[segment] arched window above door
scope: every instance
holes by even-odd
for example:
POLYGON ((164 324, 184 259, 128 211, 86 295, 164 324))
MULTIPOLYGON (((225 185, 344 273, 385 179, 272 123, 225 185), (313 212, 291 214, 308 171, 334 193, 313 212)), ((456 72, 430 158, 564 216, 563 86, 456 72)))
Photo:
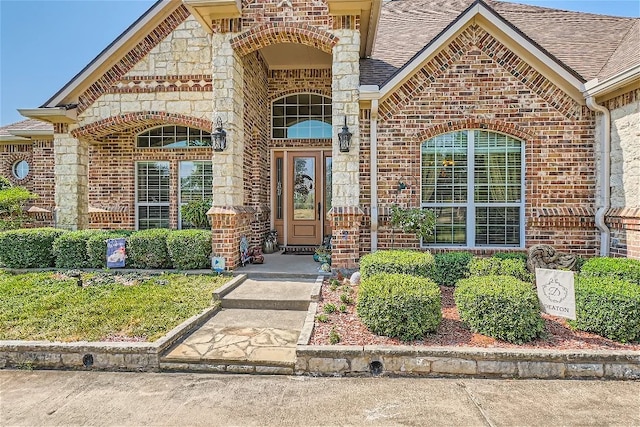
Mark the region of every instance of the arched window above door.
POLYGON ((324 139, 330 139, 332 135, 332 103, 331 98, 317 94, 305 93, 300 93, 282 97, 272 102, 272 138, 277 139, 319 138, 324 139))
POLYGON ((136 147, 141 148, 187 148, 208 146, 212 146, 211 135, 209 132, 199 129, 182 126, 170 125, 152 128, 137 135, 136 147))

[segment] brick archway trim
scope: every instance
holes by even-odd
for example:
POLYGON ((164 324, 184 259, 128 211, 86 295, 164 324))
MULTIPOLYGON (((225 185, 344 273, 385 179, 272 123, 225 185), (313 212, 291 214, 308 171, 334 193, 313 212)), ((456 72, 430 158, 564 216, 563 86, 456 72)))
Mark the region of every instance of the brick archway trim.
POLYGON ((531 141, 536 139, 536 137, 522 128, 512 124, 496 120, 463 119, 463 120, 451 121, 439 124, 417 132, 415 135, 415 140, 420 143, 439 135, 451 132, 468 129, 479 129, 503 133, 516 138, 526 141, 531 141))
POLYGON ((328 32, 306 24, 300 23, 268 23, 252 28, 246 32, 240 34, 231 40, 231 46, 241 57, 268 46, 278 43, 294 43, 304 45, 318 49, 326 53, 331 54, 333 48, 339 40, 336 36, 328 32))
POLYGON ((74 138, 79 138, 98 139, 110 134, 127 131, 133 129, 141 129, 161 125, 173 124, 201 129, 210 132, 213 130, 213 124, 211 120, 193 117, 175 113, 148 111, 143 111, 112 116, 83 126, 72 131, 71 134, 74 138))

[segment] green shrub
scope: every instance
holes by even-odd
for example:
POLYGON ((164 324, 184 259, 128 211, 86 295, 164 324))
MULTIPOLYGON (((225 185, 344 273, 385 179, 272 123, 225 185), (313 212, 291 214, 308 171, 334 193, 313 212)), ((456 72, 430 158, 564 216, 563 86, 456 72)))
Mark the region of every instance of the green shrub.
POLYGON ((210 268, 211 264, 212 242, 212 232, 208 230, 177 230, 169 233, 166 242, 169 254, 172 264, 175 268, 184 270, 193 269, 203 269, 210 268))
POLYGON ((483 276, 498 275, 511 276, 523 281, 529 282, 533 282, 533 275, 527 270, 525 261, 517 257, 507 258, 500 258, 494 257, 486 258, 474 257, 469 264, 469 276, 483 276))
POLYGON ((497 252, 492 255, 493 258, 497 258, 501 260, 510 259, 516 259, 524 261, 525 265, 528 258, 528 257, 527 253, 521 252, 497 252))
POLYGON ((592 277, 611 277, 629 281, 640 285, 640 260, 620 258, 594 257, 585 262, 582 266, 580 275, 592 277))
POLYGON ((171 264, 167 247, 167 238, 170 232, 168 229, 150 229, 135 232, 131 234, 127 240, 127 257, 130 259, 132 268, 146 268, 151 269, 166 268, 170 268, 171 264))
POLYGON ((469 264, 473 257, 469 252, 450 252, 448 253, 435 254, 434 259, 434 265, 430 276, 434 281, 440 285, 450 286, 454 286, 457 281, 463 278, 468 277, 469 273, 469 264))
POLYGON ((537 295, 531 284, 522 281, 510 276, 490 276, 467 278, 459 281, 454 292, 454 298, 462 321, 469 326, 472 331, 510 342, 519 344, 533 340, 543 332, 544 324, 540 314, 540 309, 537 295))
MULTIPOLYGON (((87 241, 87 266, 91 268, 106 268, 107 239, 124 238, 128 236, 132 233, 131 232, 122 230, 112 231, 107 231, 99 230, 90 236, 87 241)), ((126 264, 128 267, 130 263, 127 258, 126 264)))
POLYGON ((25 205, 30 201, 39 197, 33 193, 22 187, 15 187, 8 185, 3 181, 0 185, 0 231, 18 229, 22 227, 31 220, 24 210, 25 205))
POLYGON ((89 266, 89 261, 87 251, 87 243, 90 237, 100 233, 100 230, 79 230, 61 234, 53 243, 53 253, 55 257, 55 266, 59 268, 84 268, 89 266))
POLYGON ((212 205, 212 199, 205 199, 203 200, 198 200, 192 201, 181 207, 181 216, 183 220, 191 224, 198 229, 206 229, 210 230, 211 228, 210 222, 207 213, 212 205))
POLYGON ((360 261, 360 270, 363 278, 379 273, 392 273, 407 274, 415 276, 428 277, 434 262, 433 256, 428 252, 423 252, 407 250, 382 250, 363 256, 360 261))
POLYGON ((34 229, 24 229, 5 231, 0 233, 0 264, 6 267, 13 268, 44 268, 54 266, 55 257, 52 250, 54 240, 66 231, 52 228, 36 228, 34 229))
POLYGON ((576 329, 596 333, 602 336, 621 342, 640 341, 640 286, 627 281, 610 277, 591 277, 577 276, 575 283, 576 305, 576 321, 570 320, 569 324, 576 329))
POLYGON ((481 276, 498 275, 501 267, 501 260, 497 258, 491 257, 489 258, 473 257, 469 264, 469 270, 470 276, 481 276))
POLYGON ((380 273, 363 279, 360 286, 357 304, 357 313, 365 325, 375 334, 399 338, 404 341, 420 339, 426 334, 437 329, 442 319, 440 293, 438 285, 430 279, 401 274, 380 273))

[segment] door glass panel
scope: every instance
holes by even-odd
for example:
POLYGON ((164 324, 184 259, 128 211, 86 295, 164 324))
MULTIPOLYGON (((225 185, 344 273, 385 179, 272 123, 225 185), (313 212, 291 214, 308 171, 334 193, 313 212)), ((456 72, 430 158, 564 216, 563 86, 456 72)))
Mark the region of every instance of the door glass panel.
POLYGON ((314 179, 315 175, 315 157, 294 157, 293 201, 294 203, 293 215, 296 220, 315 220, 315 193, 314 189, 315 185, 314 179))

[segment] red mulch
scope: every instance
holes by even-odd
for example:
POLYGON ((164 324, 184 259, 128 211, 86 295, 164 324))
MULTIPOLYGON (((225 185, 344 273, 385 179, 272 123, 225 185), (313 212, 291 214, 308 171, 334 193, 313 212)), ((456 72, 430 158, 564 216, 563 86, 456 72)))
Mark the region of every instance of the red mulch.
MULTIPOLYGON (((363 325, 356 314, 355 303, 347 305, 345 314, 338 311, 328 315, 329 321, 325 323, 316 320, 310 344, 317 345, 328 345, 330 331, 334 328, 340 338, 339 345, 414 345, 440 347, 445 346, 458 347, 562 349, 563 350, 579 349, 602 350, 640 350, 640 343, 624 344, 590 333, 571 330, 565 319, 544 314, 545 332, 544 336, 526 344, 517 345, 472 332, 461 323, 453 295, 454 288, 441 286, 443 319, 436 333, 427 335, 421 341, 403 342, 398 339, 375 335, 363 325)), ((326 279, 322 287, 321 300, 318 306, 317 314, 324 314, 323 308, 325 304, 332 303, 337 307, 343 304, 340 300, 340 296, 344 291, 343 287, 348 286, 354 291, 350 294, 355 302, 357 294, 357 286, 348 284, 331 291, 329 283, 326 279)))

